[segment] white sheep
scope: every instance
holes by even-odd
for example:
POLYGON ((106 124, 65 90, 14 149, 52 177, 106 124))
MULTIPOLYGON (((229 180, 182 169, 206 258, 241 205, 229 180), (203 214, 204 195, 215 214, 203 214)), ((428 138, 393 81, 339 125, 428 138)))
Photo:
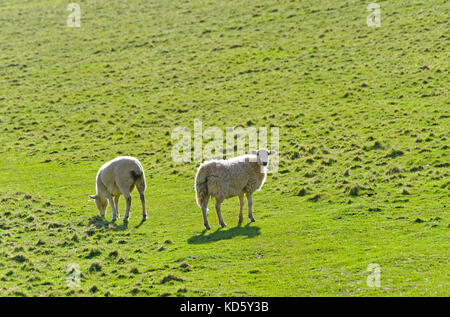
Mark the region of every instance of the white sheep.
POLYGON ((112 221, 119 219, 119 199, 121 194, 126 198, 126 210, 123 220, 128 221, 130 217, 131 197, 131 193, 135 186, 139 192, 142 205, 142 221, 147 220, 147 215, 145 207, 145 199, 144 194, 146 187, 144 171, 141 163, 135 158, 127 156, 120 156, 104 164, 98 171, 96 179, 96 194, 88 196, 94 200, 101 216, 105 215, 108 202, 112 210, 112 221))
POLYGON ((246 195, 248 206, 248 216, 252 223, 255 221, 252 212, 252 194, 260 189, 265 182, 269 157, 275 151, 269 151, 265 149, 261 149, 257 151, 252 151, 252 154, 239 156, 228 160, 212 160, 204 162, 199 168, 195 180, 195 187, 197 204, 202 208, 204 224, 208 231, 210 228, 207 217, 207 206, 210 197, 214 197, 216 201, 215 206, 220 225, 224 228, 226 225, 221 214, 221 204, 224 200, 235 196, 239 197, 240 204, 239 223, 243 222, 243 216, 244 194, 246 195))

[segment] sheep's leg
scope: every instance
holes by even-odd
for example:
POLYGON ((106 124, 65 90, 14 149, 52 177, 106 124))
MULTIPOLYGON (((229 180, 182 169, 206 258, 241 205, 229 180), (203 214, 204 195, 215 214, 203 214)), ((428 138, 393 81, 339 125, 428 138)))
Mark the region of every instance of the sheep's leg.
POLYGON ((136 183, 136 187, 140 195, 140 198, 142 206, 142 221, 143 221, 147 220, 147 216, 145 202, 145 195, 144 195, 146 187, 145 179, 143 178, 139 180, 136 183))
POLYGON ((141 191, 138 186, 139 195, 140 193, 140 198, 142 205, 142 221, 143 221, 147 220, 147 216, 145 204, 145 200, 144 191, 141 191))
POLYGON ((116 195, 114 198, 116 213, 114 219, 115 220, 119 219, 120 218, 119 209, 119 203, 120 195, 116 195))
POLYGON ((134 186, 135 185, 131 186, 128 184, 120 184, 117 180, 116 183, 119 183, 118 189, 119 187, 120 192, 124 197, 126 201, 126 208, 124 216, 123 221, 127 222, 130 218, 131 198, 130 189, 132 190, 134 186))
POLYGON ((244 195, 243 193, 239 195, 240 206, 239 219, 239 223, 242 223, 243 221, 243 213, 244 199, 244 195))
POLYGON ((203 217, 204 223, 204 227, 205 225, 206 230, 210 230, 210 226, 208 222, 207 216, 207 212, 208 208, 207 208, 209 197, 208 197, 204 199, 201 204, 203 217))
POLYGON ((143 193, 140 193, 140 198, 142 205, 142 221, 148 220, 147 219, 147 215, 145 205, 145 197, 143 193))
POLYGON ((131 201, 131 195, 129 194, 125 195, 124 196, 126 200, 126 209, 125 214, 123 220, 124 221, 126 222, 129 221, 130 217, 131 201))
POLYGON ((117 209, 116 211, 115 205, 113 199, 113 197, 109 196, 111 197, 107 197, 107 199, 111 207, 112 213, 112 221, 115 221, 116 219, 117 209))
POLYGON ((221 202, 217 201, 216 200, 215 208, 216 206, 216 211, 221 227, 226 227, 226 225, 224 221, 223 220, 221 213, 221 202))
POLYGON ((251 193, 247 193, 246 196, 247 196, 248 210, 248 216, 251 221, 251 222, 255 222, 255 220, 252 213, 252 195, 251 193))

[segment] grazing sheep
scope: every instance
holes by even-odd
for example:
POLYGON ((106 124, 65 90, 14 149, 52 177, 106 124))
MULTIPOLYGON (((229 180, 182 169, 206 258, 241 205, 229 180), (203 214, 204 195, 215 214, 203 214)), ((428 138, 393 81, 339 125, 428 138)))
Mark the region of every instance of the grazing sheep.
POLYGON ((268 164, 269 156, 275 152, 264 149, 256 151, 252 151, 252 155, 246 155, 240 156, 227 160, 212 160, 204 162, 199 168, 195 180, 196 199, 198 205, 202 208, 204 224, 208 231, 210 228, 207 218, 207 205, 210 197, 214 197, 216 201, 215 206, 220 225, 224 228, 226 225, 220 212, 221 204, 224 200, 235 196, 239 197, 240 204, 239 223, 243 222, 243 216, 244 194, 246 195, 248 206, 248 216, 252 223, 255 221, 252 214, 252 194, 260 189, 264 183, 266 178, 266 167, 268 164))
POLYGON ((120 156, 104 164, 99 170, 96 179, 96 194, 88 196, 94 200, 102 218, 105 215, 108 202, 112 210, 112 221, 119 219, 119 199, 121 194, 126 198, 126 210, 123 220, 128 221, 130 217, 131 197, 130 193, 132 192, 135 186, 139 192, 142 205, 142 219, 144 222, 147 218, 144 193, 146 188, 146 182, 143 168, 140 162, 135 158, 127 156, 120 156))

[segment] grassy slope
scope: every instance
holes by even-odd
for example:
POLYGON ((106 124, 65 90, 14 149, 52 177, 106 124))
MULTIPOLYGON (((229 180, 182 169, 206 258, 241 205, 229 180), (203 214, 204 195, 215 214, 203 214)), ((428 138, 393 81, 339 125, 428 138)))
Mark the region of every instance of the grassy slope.
POLYGON ((448 102, 448 3, 444 1, 378 1, 382 8, 382 28, 376 29, 366 27, 366 1, 185 1, 79 1, 82 9, 82 28, 66 28, 66 1, 6 1, 0 3, 0 157, 0 295, 252 295, 275 296, 333 295, 449 295, 448 232, 449 228, 448 163, 449 113, 448 102), (214 210, 210 212, 211 231, 204 234, 200 210, 194 202, 193 180, 197 164, 176 165, 171 161, 171 130, 179 125, 192 129, 194 117, 203 119, 203 126, 233 127, 252 121, 259 127, 280 126, 280 172, 269 176, 265 187, 254 197, 256 224, 237 226, 237 198, 224 203, 224 217, 229 227, 219 231, 214 210), (149 222, 139 226, 139 203, 135 192, 129 227, 98 219, 94 204, 86 199, 94 190, 95 175, 100 164, 122 153, 138 157, 147 169, 149 222), (72 262, 82 267, 81 289, 67 289, 65 268, 72 262), (372 289, 366 286, 368 263, 381 264, 382 288, 372 289), (186 269, 179 266, 185 261, 191 266, 186 269))

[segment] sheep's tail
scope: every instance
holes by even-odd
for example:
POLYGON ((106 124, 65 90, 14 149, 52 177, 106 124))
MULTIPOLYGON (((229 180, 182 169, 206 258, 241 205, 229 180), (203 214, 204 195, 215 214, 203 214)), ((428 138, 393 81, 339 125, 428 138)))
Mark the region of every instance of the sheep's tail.
POLYGON ((199 169, 196 175, 195 182, 196 200, 199 207, 202 207, 202 203, 207 199, 208 199, 209 193, 208 195, 207 179, 208 173, 207 175, 207 170, 202 164, 199 169))
POLYGON ((130 191, 131 192, 134 187, 135 185, 136 187, 141 195, 142 195, 146 188, 146 182, 144 172, 143 170, 132 170, 131 169, 130 174, 134 182, 130 191))
POLYGON ((137 171, 131 170, 130 172, 132 179, 133 177, 134 182, 135 182, 142 178, 143 176, 143 172, 139 171, 137 171))

